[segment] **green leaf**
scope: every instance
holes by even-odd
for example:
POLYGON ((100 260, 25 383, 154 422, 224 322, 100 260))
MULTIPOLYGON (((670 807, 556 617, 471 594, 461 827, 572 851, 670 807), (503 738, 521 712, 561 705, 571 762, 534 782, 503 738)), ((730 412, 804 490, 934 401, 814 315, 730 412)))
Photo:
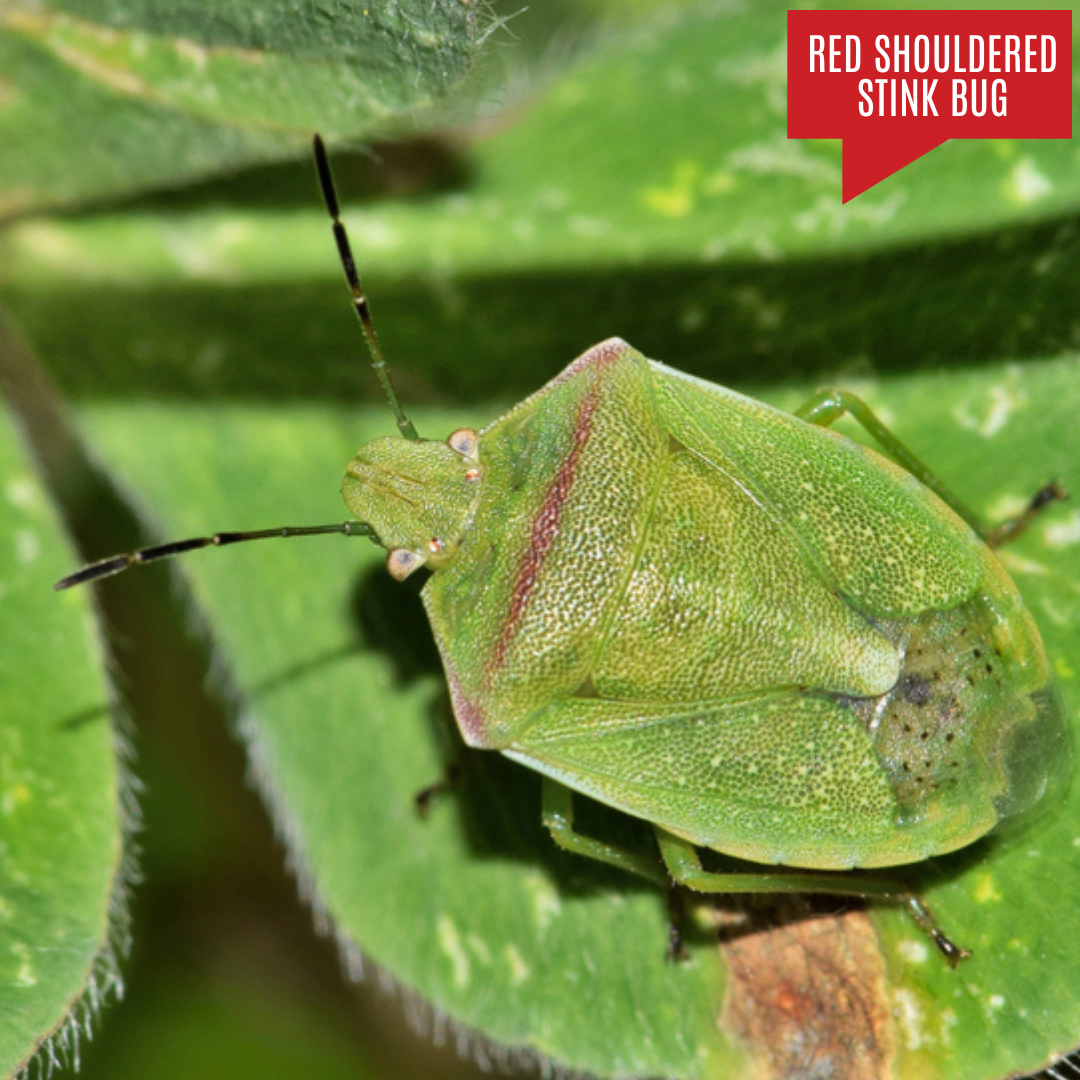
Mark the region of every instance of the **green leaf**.
POLYGON ((0 664, 0 1075, 8 1076, 38 1051, 52 1060, 77 1060, 80 1037, 85 1037, 98 1006, 121 986, 115 949, 124 945, 126 887, 118 772, 102 660, 87 595, 56 596, 50 588, 58 570, 71 564, 72 552, 61 536, 56 517, 5 410, 0 410, 0 486, 5 510, 0 515, 0 607, 3 619, 3 660, 0 664))
POLYGON ((483 35, 474 4, 459 0, 343 1, 311 10, 285 0, 254 4, 249 0, 199 0, 181 5, 155 0, 12 0, 0 13, 0 141, 7 149, 0 161, 0 216, 40 205, 126 193, 299 152, 315 130, 354 138, 382 133, 440 99, 463 77, 483 35), (73 161, 72 147, 81 147, 81 162, 73 161))

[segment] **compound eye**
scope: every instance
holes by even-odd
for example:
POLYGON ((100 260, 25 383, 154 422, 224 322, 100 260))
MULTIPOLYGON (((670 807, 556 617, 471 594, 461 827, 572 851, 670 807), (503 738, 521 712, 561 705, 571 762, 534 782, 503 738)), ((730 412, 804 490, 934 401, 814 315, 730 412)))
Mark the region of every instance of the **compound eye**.
POLYGON ((426 559, 420 554, 409 549, 394 549, 389 552, 387 559, 387 568, 394 580, 403 581, 425 563, 426 559))
POLYGON ((478 432, 470 428, 463 428, 455 431, 446 439, 449 447, 470 462, 478 461, 479 437, 478 432))

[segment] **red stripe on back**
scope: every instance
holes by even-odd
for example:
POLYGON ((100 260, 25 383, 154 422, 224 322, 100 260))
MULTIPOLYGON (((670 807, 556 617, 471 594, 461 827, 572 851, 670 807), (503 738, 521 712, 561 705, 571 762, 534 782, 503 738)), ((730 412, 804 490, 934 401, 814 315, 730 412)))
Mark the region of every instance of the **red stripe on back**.
POLYGON ((521 623, 530 597, 537 583, 542 565, 557 535, 564 507, 579 468, 581 456, 589 437, 593 415, 599 403, 601 387, 597 380, 583 399, 573 432, 573 447, 559 468, 534 521, 527 548, 518 570, 511 596, 507 617, 486 668, 488 679, 504 663, 511 643, 521 623))

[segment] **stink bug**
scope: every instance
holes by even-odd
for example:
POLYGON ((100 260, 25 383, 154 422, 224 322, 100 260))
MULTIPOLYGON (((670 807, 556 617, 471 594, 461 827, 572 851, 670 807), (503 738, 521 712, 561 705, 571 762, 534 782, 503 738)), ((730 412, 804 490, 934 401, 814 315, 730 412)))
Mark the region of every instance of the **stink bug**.
POLYGON ((160 545, 90 565, 57 583, 61 589, 198 547, 270 537, 334 532, 367 536, 387 550, 389 573, 402 580, 423 566, 431 572, 422 593, 465 744, 499 751, 544 775, 543 820, 560 846, 653 879, 709 893, 815 892, 874 897, 902 904, 953 963, 966 954, 936 927, 924 904, 893 881, 851 870, 899 867, 958 849, 1046 802, 1066 782, 1072 762, 1068 728, 1034 621, 992 549, 1019 533, 1043 506, 1064 494, 1053 484, 1039 491, 1024 514, 996 528, 985 527, 855 396, 832 390, 814 396, 794 416, 649 360, 617 338, 592 347, 549 383, 484 430, 460 429, 443 441, 420 439, 394 394, 340 216, 324 146, 315 138, 318 175, 357 315, 401 435, 368 442, 347 466, 342 495, 355 520, 330 525, 225 533, 160 545), (574 831, 573 791, 653 824, 660 855, 625 850, 574 831), (735 874, 706 872, 698 848, 782 868, 735 874), (884 453, 868 449, 828 429, 843 412, 860 422, 884 453))

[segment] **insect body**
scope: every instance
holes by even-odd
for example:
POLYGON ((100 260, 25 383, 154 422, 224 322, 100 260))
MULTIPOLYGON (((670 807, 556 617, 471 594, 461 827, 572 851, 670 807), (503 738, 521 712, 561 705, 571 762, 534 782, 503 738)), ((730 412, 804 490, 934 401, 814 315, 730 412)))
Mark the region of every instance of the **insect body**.
POLYGON ((391 567, 400 577, 424 563, 435 570, 421 593, 445 666, 460 731, 469 746, 496 749, 566 785, 696 844, 758 862, 819 869, 894 866, 955 850, 1039 802, 1067 759, 1066 729, 1037 630, 1014 585, 984 541, 928 488, 888 459, 828 430, 650 361, 616 338, 590 349, 552 382, 481 433, 459 432, 447 443, 383 439, 367 445, 348 467, 343 493, 350 510, 391 550, 391 567))
POLYGON ((394 397, 338 210, 325 152, 316 139, 318 172, 358 316, 402 436, 369 442, 348 465, 342 493, 355 520, 333 525, 227 533, 167 544, 93 564, 58 583, 63 588, 192 548, 258 538, 329 532, 368 536, 387 549, 389 571, 401 579, 425 565, 432 573, 421 592, 445 668, 458 724, 468 746, 499 750, 544 775, 544 820, 561 846, 649 877, 708 892, 810 891, 882 897, 902 904, 953 962, 965 954, 939 932, 922 902, 889 880, 833 871, 901 866, 955 850, 1048 801, 1069 777, 1069 733, 1037 630, 1015 586, 990 549, 1022 530, 1031 516, 1062 492, 1049 484, 1020 518, 988 530, 855 397, 833 392, 816 396, 795 416, 651 361, 617 338, 591 348, 550 383, 481 432, 462 428, 444 441, 421 440, 394 397), (574 831, 571 790, 654 824, 662 858, 618 848, 574 831), (721 875, 701 868, 698 847, 792 869, 721 875), (845 411, 861 421, 888 457, 834 433, 826 426, 845 411))

